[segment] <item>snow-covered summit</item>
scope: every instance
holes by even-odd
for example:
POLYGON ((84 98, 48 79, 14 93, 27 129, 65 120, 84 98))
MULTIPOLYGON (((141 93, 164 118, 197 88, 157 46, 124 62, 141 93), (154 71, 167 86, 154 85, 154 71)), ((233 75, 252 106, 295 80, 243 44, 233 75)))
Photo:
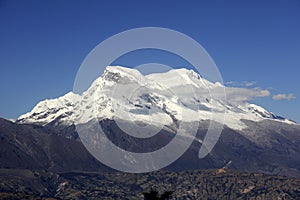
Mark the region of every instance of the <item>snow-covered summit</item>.
POLYGON ((80 95, 70 92, 65 95, 55 99, 41 101, 29 112, 19 117, 17 122, 22 123, 37 123, 44 125, 51 123, 55 125, 70 125, 78 123, 85 123, 95 118, 100 119, 109 119, 120 118, 126 120, 138 121, 146 123, 159 124, 171 124, 178 120, 182 121, 205 120, 210 120, 215 115, 213 119, 218 120, 222 123, 225 115, 225 125, 231 128, 240 130, 248 127, 241 119, 245 119, 255 121, 260 121, 266 119, 280 121, 284 123, 292 123, 291 121, 277 116, 259 106, 245 102, 236 103, 225 99, 212 96, 209 92, 225 90, 225 86, 219 83, 213 83, 203 78, 194 71, 185 69, 175 69, 162 73, 155 73, 144 76, 138 70, 117 66, 108 66, 102 75, 93 82, 87 91, 80 95), (199 118, 197 119, 186 117, 187 116, 195 116, 195 112, 199 118), (188 115, 182 115, 182 113, 188 113, 188 115))

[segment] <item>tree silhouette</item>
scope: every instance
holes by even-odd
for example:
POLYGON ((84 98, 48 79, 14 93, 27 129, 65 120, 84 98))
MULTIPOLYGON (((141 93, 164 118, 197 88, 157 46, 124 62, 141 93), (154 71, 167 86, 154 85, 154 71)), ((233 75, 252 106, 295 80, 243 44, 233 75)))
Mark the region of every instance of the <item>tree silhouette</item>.
POLYGON ((144 200, 168 200, 171 196, 173 192, 169 191, 164 192, 163 194, 159 196, 158 192, 154 190, 151 188, 150 192, 143 193, 144 197, 144 200))

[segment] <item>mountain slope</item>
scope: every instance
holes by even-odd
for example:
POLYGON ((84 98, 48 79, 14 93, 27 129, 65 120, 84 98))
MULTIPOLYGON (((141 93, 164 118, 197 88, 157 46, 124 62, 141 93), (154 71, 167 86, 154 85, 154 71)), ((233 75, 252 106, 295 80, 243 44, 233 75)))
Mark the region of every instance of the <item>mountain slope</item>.
MULTIPOLYGON (((297 177, 300 177, 300 160, 299 156, 300 151, 299 147, 300 141, 299 134, 299 129, 291 129, 287 132, 281 133, 282 130, 269 129, 263 132, 259 132, 261 138, 257 139, 262 143, 258 143, 229 128, 225 128, 218 142, 211 153, 203 159, 198 159, 198 153, 201 146, 201 141, 205 135, 207 126, 202 123, 195 140, 187 151, 180 158, 165 169, 175 171, 202 169, 212 169, 222 168, 227 162, 231 161, 230 169, 234 169, 242 171, 259 172, 297 177)), ((80 141, 65 138, 64 136, 59 136, 59 132, 55 132, 56 129, 51 130, 46 127, 34 125, 23 125, 17 124, 1 119, 0 122, 0 164, 0 168, 21 169, 28 169, 35 170, 40 169, 54 171, 111 171, 111 169, 98 162, 89 154, 80 141)), ((113 143, 122 148, 130 151, 139 152, 145 152, 153 150, 153 148, 160 148, 174 138, 173 133, 166 130, 162 131, 152 138, 148 139, 135 138, 123 132, 113 120, 105 120, 100 122, 108 137, 113 143)), ((67 133, 74 133, 75 129, 65 127, 67 133)), ((266 122, 262 122, 259 126, 264 127, 266 122)))
POLYGON ((38 169, 43 170, 59 171, 82 170, 97 170, 101 169, 105 170, 109 169, 102 165, 90 155, 84 147, 81 142, 65 138, 57 135, 42 127, 34 125, 24 125, 16 124, 0 118, 0 168, 25 169, 29 169, 34 170, 38 169))

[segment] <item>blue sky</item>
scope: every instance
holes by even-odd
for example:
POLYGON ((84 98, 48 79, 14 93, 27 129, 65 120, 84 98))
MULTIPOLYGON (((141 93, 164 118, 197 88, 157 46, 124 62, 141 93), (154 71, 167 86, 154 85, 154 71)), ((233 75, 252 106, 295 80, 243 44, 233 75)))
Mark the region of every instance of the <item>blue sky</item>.
MULTIPOLYGON (((135 1, 110 0, 96 1, 30 1, 0 0, 0 89, 1 93, 0 116, 7 118, 14 118, 32 109, 37 102, 44 99, 58 97, 72 90, 75 75, 81 63, 87 55, 98 43, 115 34, 129 29, 149 26, 170 28, 186 34, 200 43, 208 52, 217 64, 225 82, 233 81, 235 85, 242 85, 248 82, 256 82, 252 87, 258 87, 270 90, 271 96, 253 100, 256 103, 275 113, 300 122, 300 77, 300 1, 293 0, 247 1, 135 1), (296 98, 289 100, 273 100, 272 96, 278 94, 292 94, 296 98)), ((134 64, 136 62, 132 60, 128 63, 134 64)), ((174 61, 174 65, 179 64, 174 61)))

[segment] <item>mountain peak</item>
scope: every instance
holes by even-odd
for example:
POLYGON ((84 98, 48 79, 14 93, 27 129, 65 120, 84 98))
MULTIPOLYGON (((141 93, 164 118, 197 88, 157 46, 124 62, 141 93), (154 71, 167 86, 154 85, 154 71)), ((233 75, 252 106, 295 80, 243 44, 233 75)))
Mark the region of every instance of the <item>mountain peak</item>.
POLYGON ((109 71, 115 73, 120 73, 129 74, 135 72, 133 73, 138 73, 140 74, 138 70, 131 68, 129 68, 121 66, 107 66, 105 70, 105 71, 109 71))
POLYGON ((143 76, 138 70, 130 68, 128 68, 120 66, 107 66, 102 76, 105 79, 109 80, 118 81, 123 77, 123 78, 126 77, 130 79, 131 80, 139 80, 143 76))

